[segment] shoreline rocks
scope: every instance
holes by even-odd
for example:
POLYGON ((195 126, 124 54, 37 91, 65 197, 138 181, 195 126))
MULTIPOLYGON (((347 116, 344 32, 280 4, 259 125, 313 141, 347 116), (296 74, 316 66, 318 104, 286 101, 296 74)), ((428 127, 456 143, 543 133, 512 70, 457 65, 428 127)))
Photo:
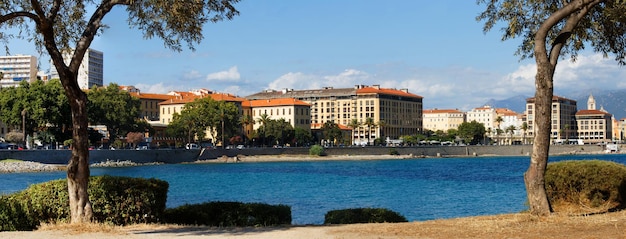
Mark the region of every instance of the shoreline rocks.
POLYGON ((57 171, 65 170, 66 169, 65 165, 47 164, 40 163, 28 161, 17 161, 13 162, 0 162, 0 173, 8 173, 31 172, 57 171))

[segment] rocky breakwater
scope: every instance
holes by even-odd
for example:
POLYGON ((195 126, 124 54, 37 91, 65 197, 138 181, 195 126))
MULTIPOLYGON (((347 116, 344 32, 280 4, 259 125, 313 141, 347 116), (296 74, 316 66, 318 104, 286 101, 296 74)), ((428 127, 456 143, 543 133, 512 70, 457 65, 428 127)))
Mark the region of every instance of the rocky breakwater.
POLYGON ((4 173, 27 172, 32 172, 53 171, 57 171, 66 169, 65 165, 51 164, 45 164, 36 162, 24 161, 0 161, 0 173, 4 173))

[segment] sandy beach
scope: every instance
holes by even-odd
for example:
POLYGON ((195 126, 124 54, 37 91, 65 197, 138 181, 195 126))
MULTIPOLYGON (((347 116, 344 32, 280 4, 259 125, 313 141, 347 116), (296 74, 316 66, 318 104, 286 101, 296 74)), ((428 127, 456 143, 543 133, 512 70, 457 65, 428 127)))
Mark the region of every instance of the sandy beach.
POLYGON ((543 218, 535 217, 525 213, 482 216, 418 222, 339 225, 315 226, 293 226, 258 228, 220 228, 189 226, 163 225, 158 224, 148 225, 144 224, 119 227, 99 225, 91 226, 73 226, 65 224, 61 225, 45 226, 37 231, 27 232, 0 232, 0 238, 49 238, 53 239, 70 238, 84 238, 107 239, 119 238, 132 239, 157 238, 161 239, 178 238, 241 239, 290 239, 294 238, 303 239, 347 239, 351 238, 370 239, 435 238, 609 238, 626 238, 626 211, 591 215, 562 215, 556 214, 543 218))

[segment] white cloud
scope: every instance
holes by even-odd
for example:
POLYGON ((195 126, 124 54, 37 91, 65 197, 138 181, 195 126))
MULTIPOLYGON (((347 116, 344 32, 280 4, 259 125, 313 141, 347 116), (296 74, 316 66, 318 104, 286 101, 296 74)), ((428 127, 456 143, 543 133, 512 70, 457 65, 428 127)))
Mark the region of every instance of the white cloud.
POLYGON ((199 71, 195 70, 191 70, 183 75, 183 78, 186 79, 198 79, 202 77, 202 75, 199 71))
POLYGON ((536 73, 536 64, 526 64, 520 66, 513 72, 508 74, 494 84, 494 87, 490 90, 494 95, 505 98, 517 95, 526 95, 530 94, 534 92, 535 86, 534 82, 536 73))
POLYGON ((280 90, 285 88, 294 89, 305 89, 320 88, 321 77, 313 75, 307 75, 303 73, 299 72, 294 73, 290 72, 281 76, 277 79, 273 81, 268 84, 268 89, 280 90))
POLYGON ((370 79, 370 75, 368 73, 354 69, 346 69, 346 70, 337 75, 325 76, 323 77, 324 81, 327 85, 325 86, 330 86, 338 88, 346 88, 351 87, 358 84, 364 84, 370 79))
POLYGON ((237 66, 233 66, 226 71, 222 71, 209 74, 206 76, 206 80, 209 81, 238 81, 241 77, 239 72, 237 66))
POLYGON ((148 84, 140 83, 135 85, 135 87, 139 89, 142 92, 146 93, 150 93, 163 94, 168 92, 174 89, 170 86, 166 86, 161 81, 160 83, 154 84, 148 84))

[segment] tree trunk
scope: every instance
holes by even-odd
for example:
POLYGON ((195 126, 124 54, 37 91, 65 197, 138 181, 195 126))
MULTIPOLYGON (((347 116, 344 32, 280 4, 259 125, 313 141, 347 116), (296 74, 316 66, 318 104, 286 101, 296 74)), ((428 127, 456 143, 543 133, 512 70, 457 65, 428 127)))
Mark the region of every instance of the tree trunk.
POLYGON ((534 119, 536 127, 534 131, 536 133, 534 137, 533 149, 529 167, 525 173, 524 178, 530 210, 533 215, 545 216, 550 214, 552 210, 546 194, 545 185, 545 172, 547 165, 548 158, 551 127, 551 109, 553 94, 553 85, 552 80, 554 68, 548 62, 541 62, 538 56, 537 65, 535 103, 534 113, 535 115, 534 119))
POLYGON ((69 77, 61 77, 64 84, 66 94, 70 103, 73 123, 73 134, 72 155, 68 163, 67 170, 67 174, 68 190, 71 215, 71 223, 91 222, 93 213, 91 203, 89 199, 87 191, 90 173, 89 166, 88 118, 86 105, 87 99, 85 93, 81 91, 77 84, 75 79, 73 80, 69 77))

